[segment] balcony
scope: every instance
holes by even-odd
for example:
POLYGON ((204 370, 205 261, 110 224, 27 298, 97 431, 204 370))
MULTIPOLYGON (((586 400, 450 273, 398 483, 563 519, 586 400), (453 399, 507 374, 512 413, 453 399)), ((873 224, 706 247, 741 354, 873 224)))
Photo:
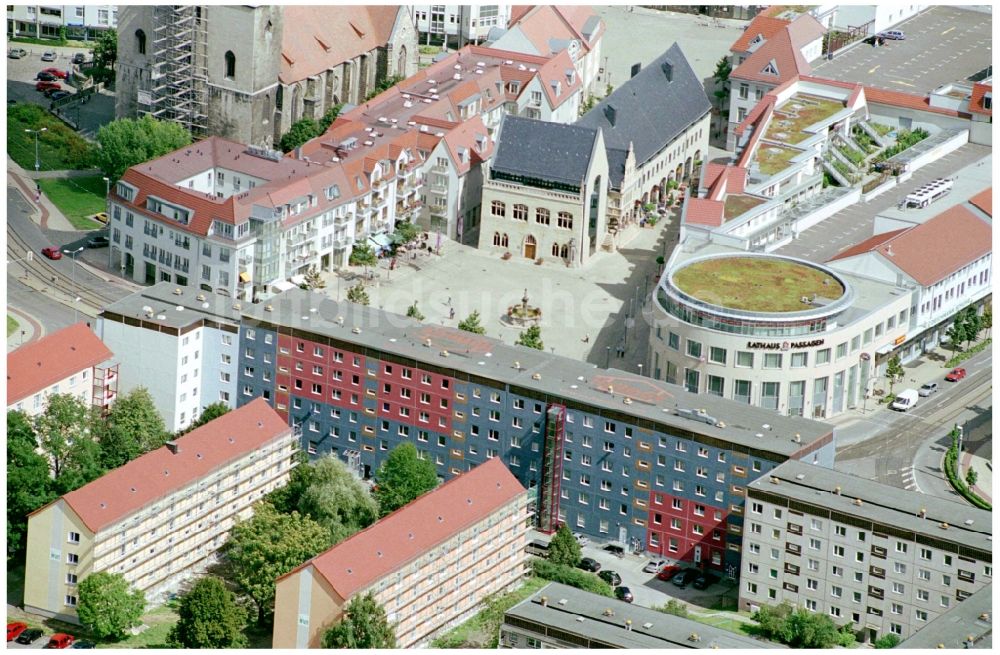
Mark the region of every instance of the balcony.
POLYGON ((881 559, 885 559, 887 555, 887 551, 885 547, 873 545, 871 548, 871 552, 872 556, 881 559))

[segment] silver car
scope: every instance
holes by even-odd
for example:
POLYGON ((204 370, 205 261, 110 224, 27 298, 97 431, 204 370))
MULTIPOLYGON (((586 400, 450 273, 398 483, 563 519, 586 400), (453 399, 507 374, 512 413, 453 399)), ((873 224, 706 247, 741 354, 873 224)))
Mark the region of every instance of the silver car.
POLYGON ((935 393, 938 389, 938 384, 935 382, 931 382, 922 385, 918 391, 919 396, 923 397, 927 397, 935 393))
POLYGON ((52 62, 56 61, 57 55, 55 51, 45 51, 41 57, 41 61, 46 62, 52 62))

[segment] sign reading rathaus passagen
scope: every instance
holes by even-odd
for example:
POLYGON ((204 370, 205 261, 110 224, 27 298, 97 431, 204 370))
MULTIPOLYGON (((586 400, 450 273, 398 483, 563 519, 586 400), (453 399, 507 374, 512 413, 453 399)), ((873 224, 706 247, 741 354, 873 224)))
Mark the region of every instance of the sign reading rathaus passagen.
POLYGON ((823 345, 825 339, 815 339, 817 340, 791 342, 787 341, 781 342, 770 342, 748 341, 746 347, 749 349, 782 350, 808 348, 823 345))

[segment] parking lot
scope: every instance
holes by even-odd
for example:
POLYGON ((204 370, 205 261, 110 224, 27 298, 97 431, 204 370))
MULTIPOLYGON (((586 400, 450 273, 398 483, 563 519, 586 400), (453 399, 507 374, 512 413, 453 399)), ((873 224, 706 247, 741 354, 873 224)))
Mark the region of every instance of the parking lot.
POLYGON ((907 37, 903 40, 886 40, 884 46, 876 47, 862 43, 828 61, 814 63, 814 74, 821 77, 853 82, 862 82, 867 85, 896 91, 924 94, 943 84, 963 80, 991 64, 991 14, 949 6, 938 5, 891 28, 903 31, 907 37))

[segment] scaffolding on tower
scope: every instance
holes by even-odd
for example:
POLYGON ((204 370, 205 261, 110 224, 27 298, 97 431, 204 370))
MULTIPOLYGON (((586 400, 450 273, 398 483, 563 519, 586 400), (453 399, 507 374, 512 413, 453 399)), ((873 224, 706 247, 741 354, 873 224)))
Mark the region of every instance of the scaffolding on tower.
POLYGON ((207 8, 191 5, 153 5, 153 25, 150 109, 147 113, 157 119, 174 121, 183 125, 194 136, 205 136, 207 129, 207 89, 206 44, 207 40, 206 23, 207 8))

